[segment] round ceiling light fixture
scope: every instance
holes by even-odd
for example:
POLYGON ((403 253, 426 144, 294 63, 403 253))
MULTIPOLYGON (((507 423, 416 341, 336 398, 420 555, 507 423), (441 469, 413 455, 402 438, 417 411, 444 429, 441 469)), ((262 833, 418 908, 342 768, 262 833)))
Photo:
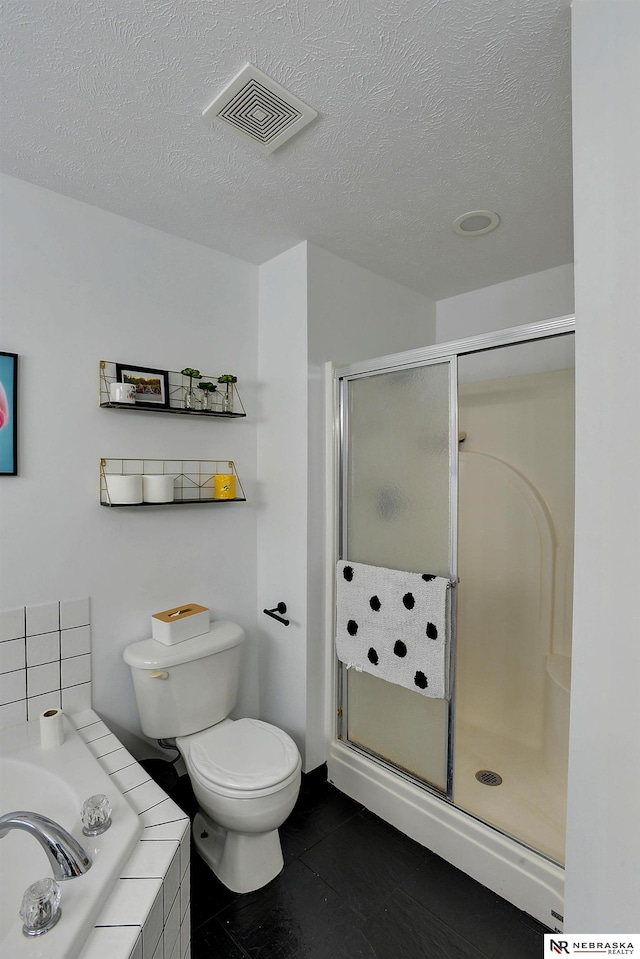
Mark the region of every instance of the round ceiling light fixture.
POLYGON ((468 212, 456 218, 453 224, 454 231, 459 234, 465 236, 479 236, 490 232, 497 228, 500 223, 500 218, 497 213, 489 211, 480 210, 468 212))

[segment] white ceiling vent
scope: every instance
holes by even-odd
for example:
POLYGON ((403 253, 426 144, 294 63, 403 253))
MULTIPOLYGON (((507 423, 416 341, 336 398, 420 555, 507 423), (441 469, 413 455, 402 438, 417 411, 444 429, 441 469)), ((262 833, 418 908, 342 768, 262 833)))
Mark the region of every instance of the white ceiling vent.
POLYGON ((248 62, 243 68, 203 112, 203 116, 230 125, 244 137, 260 147, 263 152, 271 153, 298 132, 317 116, 316 112, 274 80, 248 62))

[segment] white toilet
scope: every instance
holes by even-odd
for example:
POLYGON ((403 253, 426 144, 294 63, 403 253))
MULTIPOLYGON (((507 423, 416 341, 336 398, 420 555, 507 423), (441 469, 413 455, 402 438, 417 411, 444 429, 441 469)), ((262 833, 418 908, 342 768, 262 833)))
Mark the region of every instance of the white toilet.
POLYGON ((278 829, 291 812, 298 796, 301 778, 301 758, 293 739, 277 727, 254 719, 228 719, 237 699, 244 632, 238 625, 227 621, 212 622, 210 632, 168 647, 150 638, 126 647, 123 657, 130 666, 142 729, 147 736, 156 739, 175 738, 200 807, 193 824, 193 838, 199 853, 218 878, 232 891, 244 893, 263 887, 281 871, 283 862, 278 829))

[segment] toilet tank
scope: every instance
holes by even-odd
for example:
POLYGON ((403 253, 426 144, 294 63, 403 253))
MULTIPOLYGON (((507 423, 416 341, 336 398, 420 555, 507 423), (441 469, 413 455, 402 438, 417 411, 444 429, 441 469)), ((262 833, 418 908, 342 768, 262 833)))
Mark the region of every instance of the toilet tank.
POLYGON ((150 638, 125 647, 124 660, 130 666, 142 730, 148 736, 155 739, 185 736, 218 723, 227 717, 236 704, 240 677, 241 648, 245 635, 241 627, 228 621, 213 622, 210 631, 169 647, 150 638))

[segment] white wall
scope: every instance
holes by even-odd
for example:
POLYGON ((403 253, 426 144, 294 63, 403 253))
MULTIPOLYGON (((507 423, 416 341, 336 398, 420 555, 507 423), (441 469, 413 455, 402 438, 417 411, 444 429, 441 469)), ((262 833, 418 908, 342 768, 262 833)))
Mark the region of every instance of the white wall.
POLYGON ((318 365, 330 360, 342 364, 425 346, 435 342, 436 303, 425 296, 308 243, 309 363, 318 365))
POLYGON ((307 299, 306 244, 302 243, 261 266, 259 270, 260 300, 258 429, 258 546, 257 591, 260 656, 260 717, 281 727, 294 737, 304 757, 306 721, 306 630, 307 416, 306 356, 307 352, 307 299), (285 602, 290 626, 285 626, 262 614, 263 608, 273 608, 281 601, 285 602))
POLYGON ((192 600, 211 607, 215 618, 237 618, 251 637, 242 707, 248 714, 257 710, 257 667, 255 662, 257 271, 254 266, 12 178, 2 178, 2 349, 20 354, 19 476, 0 481, 1 598, 2 607, 91 596, 94 706, 100 715, 131 731, 139 729, 131 681, 121 655, 126 644, 150 635, 150 613, 192 600), (233 458, 249 500, 246 504, 111 510, 99 506, 99 457, 233 458), (115 412, 98 408, 98 360, 133 362, 160 369, 178 369, 191 364, 212 375, 229 371, 236 373, 248 418, 226 421, 138 412, 115 412))
POLYGON ((438 301, 437 306, 436 342, 444 342, 567 315, 574 313, 573 282, 573 264, 568 264, 467 293, 438 301))
POLYGON ((639 182, 640 128, 637 93, 640 88, 640 4, 633 0, 573 0, 573 107, 576 292, 576 398, 577 404, 575 596, 566 878, 565 928, 571 932, 637 932, 640 895, 640 830, 637 823, 640 806, 640 648, 638 600, 640 522, 638 432, 640 393, 637 365, 640 348, 638 305, 640 301, 639 182))

